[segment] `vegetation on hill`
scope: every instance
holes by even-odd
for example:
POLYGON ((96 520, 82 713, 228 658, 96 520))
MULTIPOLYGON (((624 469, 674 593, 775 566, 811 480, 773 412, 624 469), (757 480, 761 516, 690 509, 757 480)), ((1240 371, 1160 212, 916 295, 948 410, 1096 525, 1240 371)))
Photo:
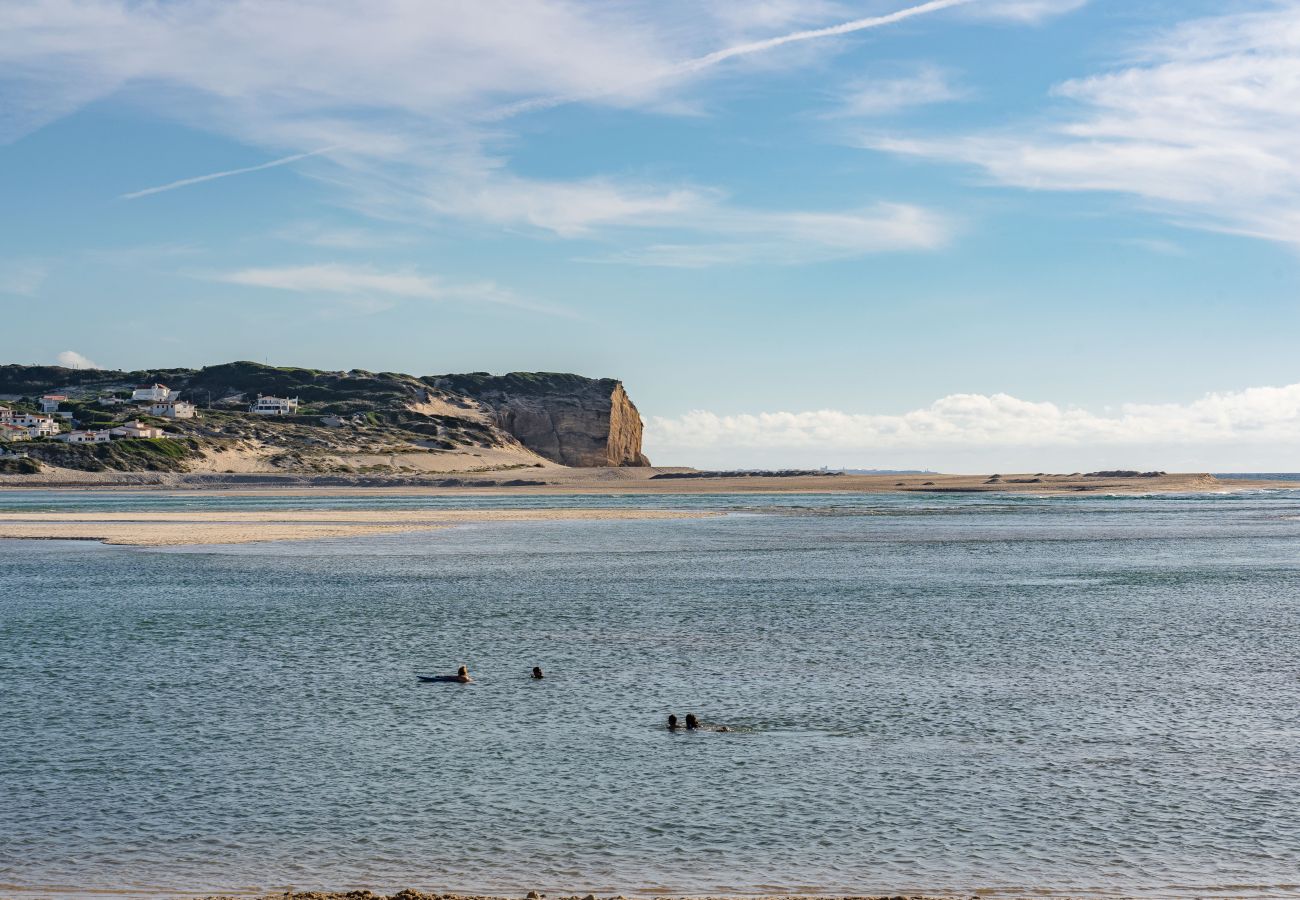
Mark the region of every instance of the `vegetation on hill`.
POLYGON ((16 475, 39 474, 42 470, 41 464, 36 460, 29 457, 0 457, 0 474, 7 475, 16 475))
POLYGON ((613 390, 616 383, 615 379, 594 379, 568 373, 536 372, 514 372, 499 376, 479 372, 425 377, 423 381, 430 385, 477 397, 492 393, 520 394, 527 395, 568 394, 594 390, 603 391, 606 395, 613 390))
POLYGON ((81 428, 110 428, 136 418, 162 427, 177 438, 151 441, 120 440, 99 444, 71 444, 39 439, 28 444, 32 457, 53 466, 91 471, 112 470, 183 471, 200 456, 226 451, 255 455, 263 463, 293 471, 338 471, 360 456, 363 466, 377 465, 374 456, 462 451, 525 446, 558 461, 568 461, 563 449, 569 442, 603 448, 610 423, 610 399, 618 382, 561 373, 512 373, 498 377, 484 373, 421 377, 392 372, 334 371, 237 361, 198 369, 78 370, 55 366, 0 365, 0 394, 19 399, 4 402, 16 409, 33 409, 36 398, 55 392, 69 395, 59 406, 81 428), (146 404, 129 401, 132 389, 161 383, 200 409, 198 419, 151 419, 146 404), (260 395, 299 399, 296 415, 261 417, 247 408, 260 395), (566 415, 553 417, 547 404, 562 406, 566 415), (520 413, 519 400, 538 408, 520 413))
POLYGON ((74 444, 52 441, 36 441, 25 443, 21 449, 32 459, 57 467, 85 471, 150 471, 183 472, 188 470, 187 461, 197 456, 201 448, 199 441, 165 439, 125 439, 93 444, 74 444))

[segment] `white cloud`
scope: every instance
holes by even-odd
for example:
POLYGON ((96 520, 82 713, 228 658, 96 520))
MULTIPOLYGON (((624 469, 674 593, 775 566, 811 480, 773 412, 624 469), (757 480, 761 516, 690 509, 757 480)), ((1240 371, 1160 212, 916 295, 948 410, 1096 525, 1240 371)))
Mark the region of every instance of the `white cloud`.
POLYGON ((852 19, 854 9, 844 3, 821 0, 705 0, 700 5, 719 24, 719 33, 731 44, 751 39, 758 33, 793 27, 809 27, 827 21, 852 19))
POLYGON ((1186 404, 1125 404, 1114 412, 1100 413, 1005 395, 954 394, 925 407, 897 415, 856 414, 833 410, 726 415, 697 410, 675 418, 651 417, 647 429, 647 452, 659 462, 666 456, 681 461, 700 455, 730 454, 732 458, 754 458, 755 450, 772 458, 815 460, 830 457, 849 458, 889 452, 895 460, 901 456, 956 459, 973 454, 993 459, 998 453, 1047 457, 1080 452, 1109 452, 1158 447, 1270 446, 1282 458, 1300 452, 1300 384, 1210 394, 1186 404))
POLYGON ((702 268, 715 265, 764 263, 787 265, 851 257, 880 252, 931 250, 948 244, 956 226, 948 217, 920 207, 905 204, 879 203, 866 209, 835 213, 773 212, 719 208, 697 214, 693 225, 703 236, 716 235, 730 236, 731 241, 705 240, 693 243, 658 243, 616 253, 593 261, 682 268, 702 268))
POLYGON ((857 80, 847 87, 834 116, 874 116, 890 114, 912 107, 949 101, 962 98, 967 93, 951 83, 950 76, 944 69, 931 65, 920 66, 912 75, 893 78, 866 78, 857 80))
POLYGON ((66 350, 57 354, 56 360, 58 365, 73 369, 100 369, 103 367, 76 351, 66 350))
POLYGON ((297 221, 277 229, 270 235, 276 239, 290 243, 336 250, 352 250, 382 248, 413 244, 417 237, 411 232, 399 233, 384 229, 343 227, 314 221, 297 221))
POLYGON ((232 284, 305 294, 330 295, 346 298, 353 308, 362 312, 376 312, 392 307, 382 299, 449 301, 493 304, 552 315, 572 317, 571 311, 532 302, 490 282, 454 283, 412 270, 387 271, 365 266, 353 266, 331 263, 313 265, 248 268, 215 275, 214 280, 232 284))
POLYGON ((563 238, 626 238, 638 246, 597 257, 600 261, 699 267, 718 256, 718 262, 737 262, 747 259, 796 263, 900 251, 932 250, 945 246, 956 227, 947 215, 916 205, 881 201, 859 209, 836 211, 766 210, 735 205, 719 191, 689 186, 666 187, 600 178, 565 181, 527 179, 509 174, 488 175, 468 164, 459 174, 427 192, 368 194, 369 182, 357 186, 371 214, 406 223, 426 222, 430 215, 468 219, 515 230, 543 232, 563 238))
POLYGON ((1082 8, 1089 0, 989 0, 977 4, 969 9, 970 14, 986 18, 1003 19, 1021 23, 1035 24, 1049 18, 1065 14, 1082 8))
MULTIPOLYGON (((282 165, 342 191, 355 210, 408 223, 469 223, 491 228, 534 230, 563 238, 614 237, 626 243, 666 243, 646 229, 681 229, 692 242, 735 244, 751 229, 732 227, 752 216, 707 187, 655 184, 613 173, 559 180, 529 178, 510 172, 498 149, 510 141, 501 114, 568 101, 660 112, 681 105, 688 86, 739 63, 790 45, 835 45, 825 40, 941 12, 974 0, 932 0, 846 21, 857 5, 827 2, 640 0, 617 4, 567 2, 563 0, 379 1, 360 5, 344 0, 185 0, 162 4, 101 0, 18 0, 0 6, 0 67, 7 89, 0 93, 0 141, 48 121, 38 110, 65 111, 118 90, 163 115, 259 147, 274 159, 196 176, 180 165, 157 177, 160 185, 126 192, 129 199, 282 165)), ((805 64, 809 57, 776 55, 770 58, 785 67, 805 64)), ((847 215, 794 210, 788 216, 847 215)), ((806 257, 823 255, 814 238, 806 257)))
POLYGON ((687 188, 660 188, 599 178, 570 181, 546 181, 507 175, 487 176, 464 173, 465 177, 414 199, 424 210, 498 225, 536 228, 563 237, 583 236, 600 226, 642 227, 672 221, 689 222, 711 203, 704 192, 687 188))
POLYGON ((1190 21, 1140 47, 1135 62, 1114 72, 1062 83, 1054 93, 1068 104, 1057 110, 1052 123, 1012 132, 995 132, 943 138, 868 137, 864 144, 877 149, 978 166, 998 183, 1039 190, 1102 191, 1131 195, 1182 224, 1300 245, 1300 90, 1300 3, 1286 2, 1265 10, 1190 21))
POLYGON ((0 261, 0 294, 9 294, 28 297, 35 296, 47 278, 49 269, 44 262, 32 260, 14 260, 10 261, 0 261))
POLYGON ((1185 256, 1189 255, 1186 248, 1175 242, 1157 238, 1129 238, 1120 240, 1119 243, 1165 256, 1185 256))

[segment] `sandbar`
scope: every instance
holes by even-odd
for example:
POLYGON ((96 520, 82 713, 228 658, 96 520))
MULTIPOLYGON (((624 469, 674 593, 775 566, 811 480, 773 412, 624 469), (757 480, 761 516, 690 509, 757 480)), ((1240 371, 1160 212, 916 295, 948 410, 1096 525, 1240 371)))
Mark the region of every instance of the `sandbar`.
POLYGON ((106 544, 136 546, 180 546, 346 538, 367 535, 425 531, 478 522, 528 522, 570 520, 653 520, 703 518, 720 513, 635 509, 446 510, 286 510, 264 511, 233 510, 114 512, 0 512, 0 539, 95 540, 106 544))

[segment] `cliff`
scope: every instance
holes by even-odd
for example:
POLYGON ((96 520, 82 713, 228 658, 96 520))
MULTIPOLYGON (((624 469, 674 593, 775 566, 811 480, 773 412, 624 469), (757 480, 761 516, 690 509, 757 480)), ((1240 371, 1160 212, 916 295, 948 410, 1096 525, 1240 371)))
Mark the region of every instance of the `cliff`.
POLYGON ((31 457, 61 467, 88 470, 144 470, 243 472, 430 472, 544 465, 546 461, 577 467, 649 465, 641 451, 642 421, 620 381, 554 373, 469 374, 419 377, 395 372, 332 371, 237 362, 196 369, 158 369, 134 371, 77 370, 43 366, 0 365, 0 401, 28 407, 44 393, 62 393, 70 398, 60 406, 83 427, 107 427, 148 412, 129 402, 131 388, 160 381, 200 408, 198 419, 154 421, 183 440, 166 442, 184 451, 161 459, 135 459, 115 445, 82 446, 35 440, 24 445, 31 457), (300 398, 299 414, 268 418, 248 413, 246 405, 259 394, 300 398))
POLYGON ((503 376, 475 373, 467 375, 446 375, 425 379, 431 386, 475 399, 487 409, 494 424, 540 455, 570 467, 598 467, 649 466, 649 460, 641 453, 642 419, 620 381, 612 379, 592 379, 561 373, 513 373, 503 376))

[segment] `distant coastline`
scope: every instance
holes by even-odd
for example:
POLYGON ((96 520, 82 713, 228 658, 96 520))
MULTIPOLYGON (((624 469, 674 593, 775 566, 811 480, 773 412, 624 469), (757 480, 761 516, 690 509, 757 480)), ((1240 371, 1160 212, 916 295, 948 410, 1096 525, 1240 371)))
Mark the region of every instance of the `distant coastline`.
POLYGON ((621 494, 902 493, 1115 494, 1210 493, 1268 489, 1295 489, 1300 475, 1177 473, 1041 473, 861 475, 819 471, 755 472, 733 471, 713 472, 677 467, 602 467, 580 468, 550 465, 523 470, 512 468, 407 474, 215 473, 84 471, 49 469, 38 474, 0 476, 0 491, 8 489, 283 491, 287 492, 394 491, 448 494, 480 492, 534 494, 616 493, 621 494))
POLYGON ((1288 473, 1214 473, 1214 477, 1221 480, 1273 481, 1280 482, 1300 482, 1300 472, 1292 472, 1288 473))

